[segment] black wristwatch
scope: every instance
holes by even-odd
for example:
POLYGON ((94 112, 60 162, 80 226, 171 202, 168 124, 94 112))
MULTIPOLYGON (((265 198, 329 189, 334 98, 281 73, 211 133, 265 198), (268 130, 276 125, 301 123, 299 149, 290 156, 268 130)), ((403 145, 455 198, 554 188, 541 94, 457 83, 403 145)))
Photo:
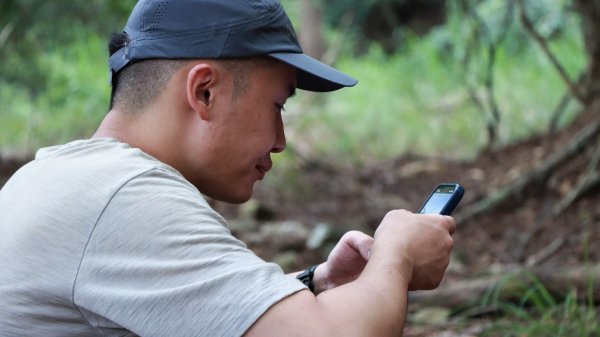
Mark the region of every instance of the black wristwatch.
POLYGON ((314 272, 315 270, 318 266, 318 264, 312 266, 305 270, 296 277, 299 280, 308 287, 310 291, 314 293, 314 286, 313 282, 314 272))

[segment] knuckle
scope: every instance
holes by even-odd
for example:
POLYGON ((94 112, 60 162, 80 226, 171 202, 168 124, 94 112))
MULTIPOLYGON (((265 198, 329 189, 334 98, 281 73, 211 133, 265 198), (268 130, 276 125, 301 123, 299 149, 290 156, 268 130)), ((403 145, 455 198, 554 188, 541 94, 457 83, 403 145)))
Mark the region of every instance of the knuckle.
POLYGON ((450 227, 450 228, 455 229, 456 227, 456 223, 454 218, 452 217, 446 217, 446 221, 447 221, 450 227))
POLYGON ((393 218, 396 211, 395 210, 391 210, 389 211, 385 214, 384 218, 393 218))
POLYGON ((391 210, 389 211, 385 214, 384 219, 387 219, 393 217, 394 211, 395 210, 391 210))
POLYGON ((401 216, 411 213, 404 209, 395 209, 393 210, 388 211, 386 215, 393 216, 401 216))
POLYGON ((438 276, 429 280, 427 287, 429 289, 434 289, 438 287, 442 280, 442 276, 438 276))
POLYGON ((343 235, 341 241, 350 242, 354 245, 360 246, 366 244, 371 240, 372 240, 372 237, 359 230, 350 230, 343 235))
POLYGON ((451 258, 449 254, 448 254, 446 258, 445 257, 444 270, 449 266, 449 265, 451 261, 451 258))
POLYGON ((446 216, 442 216, 440 225, 445 229, 450 232, 454 232, 455 226, 454 220, 452 217, 446 216))
POLYGON ((451 236, 447 238, 446 246, 450 249, 452 249, 454 246, 454 242, 455 242, 453 238, 451 236))
POLYGON ((354 237, 362 234, 363 233, 357 230, 351 230, 347 232, 342 236, 349 237, 354 237))

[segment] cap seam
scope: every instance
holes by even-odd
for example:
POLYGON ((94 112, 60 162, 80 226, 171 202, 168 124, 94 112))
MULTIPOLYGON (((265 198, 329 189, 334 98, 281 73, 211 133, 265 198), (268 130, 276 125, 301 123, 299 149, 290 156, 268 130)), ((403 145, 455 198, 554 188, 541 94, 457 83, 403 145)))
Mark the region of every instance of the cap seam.
POLYGON ((266 19, 270 23, 274 21, 283 14, 283 8, 279 7, 277 10, 265 17, 261 17, 256 19, 233 24, 225 24, 213 26, 210 30, 193 30, 189 32, 175 33, 170 33, 150 34, 154 37, 142 37, 149 34, 140 33, 140 37, 134 38, 131 40, 141 41, 145 40, 149 41, 162 39, 166 37, 172 37, 174 38, 197 35, 209 35, 212 33, 233 33, 243 30, 239 27, 247 27, 252 28, 252 25, 260 22, 266 19))
MULTIPOLYGON (((140 20, 140 27, 138 27, 137 31, 141 31, 143 28, 148 26, 148 22, 149 18, 145 16, 142 16, 142 20, 140 20)), ((142 14, 147 12, 147 9, 150 5, 150 1, 146 1, 141 9, 142 14)))

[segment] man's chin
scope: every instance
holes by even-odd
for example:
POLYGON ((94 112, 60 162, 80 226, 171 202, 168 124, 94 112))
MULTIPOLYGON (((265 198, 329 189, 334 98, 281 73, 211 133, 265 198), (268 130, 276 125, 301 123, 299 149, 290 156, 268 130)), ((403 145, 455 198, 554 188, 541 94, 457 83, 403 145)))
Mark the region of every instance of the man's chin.
POLYGON ((241 198, 237 198, 226 200, 222 200, 225 202, 232 204, 242 204, 250 200, 251 196, 249 197, 241 198))
POLYGON ((213 199, 227 203, 234 204, 241 204, 247 202, 252 196, 253 189, 250 189, 250 191, 245 191, 237 193, 220 193, 212 195, 206 195, 213 199))

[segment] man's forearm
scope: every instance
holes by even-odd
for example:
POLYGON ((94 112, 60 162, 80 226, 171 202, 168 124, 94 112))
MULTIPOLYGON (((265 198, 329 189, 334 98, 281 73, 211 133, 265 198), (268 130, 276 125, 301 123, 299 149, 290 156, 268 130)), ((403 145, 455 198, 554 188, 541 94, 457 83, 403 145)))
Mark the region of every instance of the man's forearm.
POLYGON ((247 336, 277 335, 282 336, 293 335, 292 331, 296 329, 302 331, 301 335, 317 337, 322 336, 400 336, 404 326, 406 313, 408 286, 411 275, 411 270, 410 266, 399 261, 390 262, 375 252, 373 257, 368 263, 359 278, 347 284, 324 291, 315 297, 307 291, 295 294, 284 300, 275 306, 272 314, 267 312, 268 321, 259 320, 248 332, 247 336), (293 321, 287 320, 290 316, 294 317, 293 321))
POLYGON ((327 264, 322 264, 316 271, 317 282, 326 282, 324 288, 329 288, 316 296, 308 291, 300 291, 282 300, 266 312, 247 333, 248 337, 273 335, 280 336, 398 336, 402 334, 406 318, 408 290, 431 289, 437 287, 449 262, 449 258, 453 243, 451 235, 455 229, 455 224, 452 218, 438 215, 418 215, 405 211, 397 210, 387 213, 376 232, 372 246, 358 245, 364 249, 339 250, 348 253, 359 251, 360 259, 354 254, 329 255, 327 264), (349 261, 362 262, 363 264, 345 263, 349 261), (327 286, 327 282, 332 281, 333 286, 327 286), (324 275, 318 276, 324 270, 324 275))
POLYGON ((408 287, 410 282, 412 269, 408 262, 401 259, 390 259, 383 256, 378 256, 376 249, 373 255, 363 272, 357 280, 331 290, 325 291, 316 297, 318 304, 331 308, 335 307, 339 314, 345 313, 346 316, 338 322, 340 329, 348 329, 347 334, 339 334, 347 336, 355 335, 360 336, 400 336, 405 323, 407 308, 408 287))

